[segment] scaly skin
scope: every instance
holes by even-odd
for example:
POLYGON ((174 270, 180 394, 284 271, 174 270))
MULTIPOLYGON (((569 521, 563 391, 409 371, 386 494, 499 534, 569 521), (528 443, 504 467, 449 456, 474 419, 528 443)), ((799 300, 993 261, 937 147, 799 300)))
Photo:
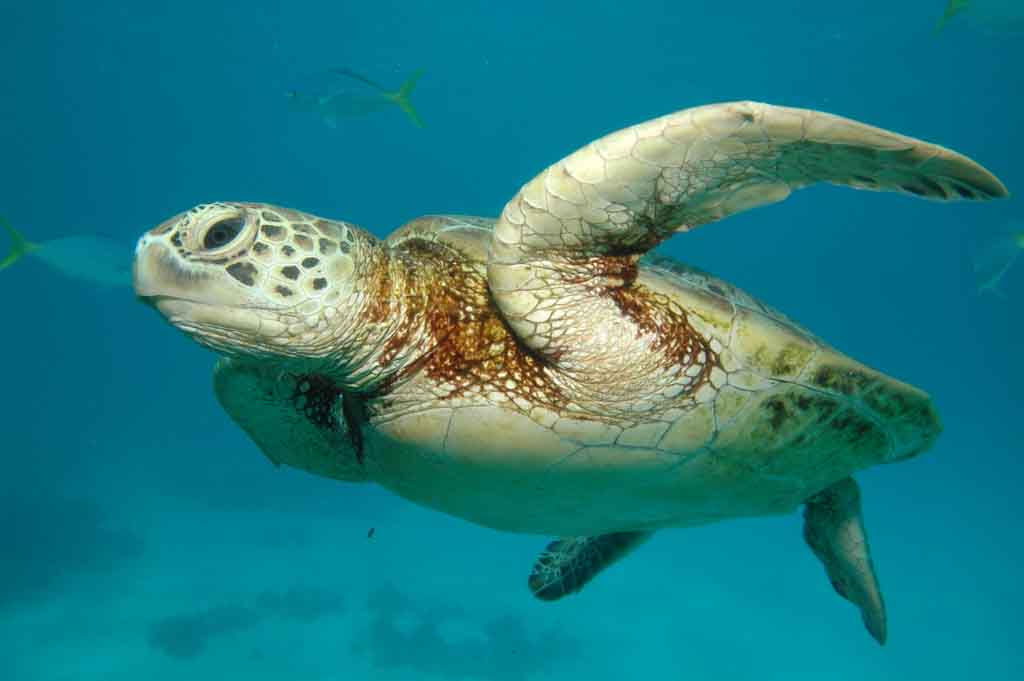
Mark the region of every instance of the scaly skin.
POLYGON ((159 309, 172 323, 204 345, 225 354, 246 353, 282 363, 299 370, 311 364, 346 390, 363 391, 380 383, 409 360, 423 323, 408 312, 410 307, 421 308, 424 303, 411 300, 410 277, 420 269, 418 264, 391 257, 384 245, 367 232, 350 223, 322 219, 292 210, 263 204, 217 203, 200 205, 161 224, 141 239, 136 260, 136 292, 159 309), (202 244, 212 225, 236 219, 246 219, 246 234, 222 247, 209 250, 202 244), (409 340, 410 348, 396 348, 387 344, 401 328, 409 340))
MULTIPOLYGON (((140 250, 140 276, 158 279, 166 297, 188 286, 191 298, 223 304, 229 290, 236 301, 221 321, 259 331, 227 354, 253 356, 279 373, 278 382, 306 374, 330 378, 336 400, 345 394, 358 401, 364 475, 418 502, 495 528, 572 536, 705 523, 729 517, 787 512, 816 492, 866 466, 911 456, 930 444, 940 426, 926 395, 839 355, 789 321, 728 284, 669 260, 652 260, 637 269, 628 323, 644 329, 605 349, 608 368, 599 364, 586 378, 538 358, 516 341, 488 292, 485 261, 491 234, 488 220, 429 217, 409 225, 383 245, 353 227, 262 204, 221 204, 200 208, 170 231, 158 227, 140 250), (238 213, 251 225, 230 254, 199 255, 186 249, 195 227, 213 225, 238 213), (315 256, 304 248, 311 228, 329 243, 315 256), (315 291, 311 298, 289 305, 294 291, 315 291), (325 288, 314 285, 327 272, 336 275, 325 288), (244 298, 264 292, 262 303, 244 298)), ((240 332, 204 322, 219 309, 206 304, 196 313, 174 300, 156 300, 178 326, 221 350, 240 332)), ((268 457, 324 473, 305 452, 282 441, 268 457)), ((252 414, 235 416, 252 433, 252 414)), ((245 412, 243 399, 228 410, 245 412)))
POLYGON ((136 253, 136 291, 178 328, 225 355, 214 376, 220 402, 272 460, 338 479, 375 481, 411 500, 490 527, 579 538, 551 544, 530 585, 541 598, 570 594, 657 528, 696 525, 734 517, 787 512, 807 502, 809 541, 843 594, 858 605, 877 640, 885 638, 884 609, 867 549, 851 474, 868 466, 909 458, 927 449, 941 430, 929 396, 841 355, 789 320, 728 284, 675 262, 643 254, 669 235, 789 196, 790 190, 820 181, 941 199, 985 199, 1007 195, 999 181, 973 161, 941 147, 819 112, 741 102, 690 109, 611 134, 550 167, 516 194, 495 224, 483 218, 435 217, 414 221, 382 243, 352 225, 262 204, 210 204, 179 215, 143 237, 136 253))
POLYGON ((1006 187, 977 163, 941 147, 825 113, 745 102, 695 107, 607 135, 556 163, 533 179, 507 204, 497 224, 489 262, 489 280, 497 305, 523 343, 572 371, 589 372, 606 339, 592 333, 594 317, 585 326, 571 321, 581 307, 590 310, 627 346, 636 329, 619 321, 625 316, 620 302, 607 294, 630 286, 637 257, 670 236, 754 207, 784 200, 794 190, 820 181, 866 189, 897 191, 934 199, 981 199, 1007 196, 1006 187))

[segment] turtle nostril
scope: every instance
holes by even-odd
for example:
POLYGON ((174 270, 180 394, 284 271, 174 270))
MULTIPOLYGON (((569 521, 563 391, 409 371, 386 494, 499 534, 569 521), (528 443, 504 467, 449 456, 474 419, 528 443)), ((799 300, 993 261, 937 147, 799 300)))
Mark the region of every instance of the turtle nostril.
POLYGON ((240 217, 233 217, 217 221, 210 226, 203 238, 203 247, 207 249, 216 249, 224 246, 232 242, 238 235, 241 231, 244 225, 244 220, 240 217))

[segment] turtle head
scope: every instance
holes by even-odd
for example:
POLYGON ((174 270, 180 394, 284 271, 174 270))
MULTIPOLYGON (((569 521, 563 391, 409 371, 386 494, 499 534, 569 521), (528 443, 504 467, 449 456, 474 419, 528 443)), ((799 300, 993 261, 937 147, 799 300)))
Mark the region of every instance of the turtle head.
POLYGON ((352 374, 351 364, 360 362, 358 313, 375 278, 367 276, 381 247, 372 235, 348 223, 327 220, 284 208, 252 203, 216 203, 200 205, 172 218, 145 234, 137 244, 134 268, 134 287, 139 297, 156 308, 169 322, 202 344, 226 355, 286 359, 302 362, 305 368, 328 373, 352 374))

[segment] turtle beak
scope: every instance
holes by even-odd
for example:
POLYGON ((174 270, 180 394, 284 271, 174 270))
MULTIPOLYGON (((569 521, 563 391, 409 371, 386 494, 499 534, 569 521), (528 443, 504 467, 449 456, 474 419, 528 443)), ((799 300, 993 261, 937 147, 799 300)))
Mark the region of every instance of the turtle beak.
POLYGON ((154 239, 147 235, 141 238, 136 247, 135 257, 133 265, 133 283, 136 296, 145 303, 153 305, 161 297, 191 298, 195 296, 195 290, 186 290, 185 282, 189 279, 188 274, 179 267, 173 251, 159 239, 154 239))
POLYGON ((183 259, 165 236, 155 236, 151 233, 142 237, 137 245, 133 269, 133 280, 136 296, 144 303, 154 308, 170 323, 202 343, 223 351, 227 347, 253 345, 253 339, 265 340, 285 336, 286 325, 260 312, 220 266, 183 259))
POLYGON ((165 316, 172 318, 171 312, 181 312, 187 303, 189 307, 199 305, 211 308, 229 308, 246 306, 250 302, 245 295, 235 290, 223 276, 216 276, 224 271, 214 266, 186 261, 180 257, 174 248, 162 238, 147 234, 138 241, 133 267, 133 283, 136 296, 143 302, 155 307, 165 316))

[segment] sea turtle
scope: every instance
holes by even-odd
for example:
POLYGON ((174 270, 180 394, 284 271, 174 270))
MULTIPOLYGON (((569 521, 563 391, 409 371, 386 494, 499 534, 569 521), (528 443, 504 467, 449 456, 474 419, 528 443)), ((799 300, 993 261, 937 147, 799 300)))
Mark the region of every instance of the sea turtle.
POLYGON ((860 495, 852 474, 871 465, 905 460, 927 450, 940 432, 940 421, 927 394, 847 358, 778 312, 720 279, 648 251, 671 235, 788 196, 792 190, 818 181, 941 199, 989 199, 1008 195, 1000 181, 975 162, 944 148, 825 113, 738 101, 688 109, 612 133, 551 166, 519 190, 497 219, 438 215, 413 220, 382 241, 355 225, 261 203, 202 204, 163 223, 140 238, 135 259, 135 291, 180 330, 222 355, 213 374, 219 402, 271 460, 344 481, 373 481, 414 502, 499 530, 560 536, 540 555, 528 584, 542 600, 568 595, 661 528, 694 526, 737 517, 787 513, 804 504, 804 536, 838 593, 859 607, 868 630, 881 644, 887 636, 884 608, 861 520, 860 495))

